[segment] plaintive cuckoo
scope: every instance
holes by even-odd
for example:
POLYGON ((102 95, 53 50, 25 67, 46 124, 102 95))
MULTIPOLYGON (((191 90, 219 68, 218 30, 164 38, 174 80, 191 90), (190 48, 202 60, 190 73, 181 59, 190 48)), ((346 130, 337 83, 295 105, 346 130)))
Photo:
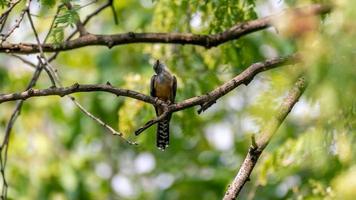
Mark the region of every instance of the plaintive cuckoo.
MULTIPOLYGON (((152 76, 151 80, 150 89, 150 93, 152 97, 156 97, 161 100, 166 102, 169 104, 174 103, 175 97, 176 96, 177 82, 176 77, 169 72, 166 68, 166 65, 158 60, 157 60, 153 66, 153 68, 156 74, 152 76)), ((169 124, 171 117, 170 113, 166 118, 159 122, 157 126, 157 136, 156 145, 160 150, 164 150, 168 147, 169 143, 169 124)), ((155 105, 156 115, 159 116, 165 111, 160 107, 155 105)))

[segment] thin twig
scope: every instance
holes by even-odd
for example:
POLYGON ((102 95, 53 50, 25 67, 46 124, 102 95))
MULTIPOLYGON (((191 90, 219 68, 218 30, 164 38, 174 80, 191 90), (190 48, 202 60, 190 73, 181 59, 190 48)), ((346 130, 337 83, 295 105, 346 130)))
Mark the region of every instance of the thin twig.
POLYGON ((122 133, 118 132, 110 126, 98 118, 96 117, 87 110, 80 104, 75 100, 75 98, 70 96, 70 97, 73 101, 76 106, 84 113, 99 124, 111 132, 112 135, 116 135, 120 137, 122 139, 127 143, 131 145, 137 145, 137 143, 135 142, 130 141, 126 139, 122 133))
MULTIPOLYGON (((1 34, 4 28, 5 28, 6 22, 8 18, 8 14, 4 16, 0 23, 1 24, 0 28, 0 32, 1 34)), ((2 33, 1 36, 3 35, 2 33)))
POLYGON ((41 66, 44 66, 44 69, 50 80, 52 85, 51 87, 56 87, 56 81, 52 72, 51 73, 51 68, 47 65, 44 63, 43 62, 40 56, 37 56, 37 59, 41 66))
MULTIPOLYGON (((9 144, 9 141, 11 133, 12 128, 17 118, 20 114, 20 110, 21 110, 23 104, 23 100, 19 100, 21 101, 18 101, 9 121, 6 126, 5 133, 2 144, 1 143, 0 150, 0 170, 3 182, 1 192, 1 198, 2 200, 6 200, 7 198, 7 192, 8 184, 5 173, 7 160, 7 156, 9 144)), ((31 80, 26 89, 26 90, 33 87, 39 77, 42 67, 38 66, 35 71, 31 80)), ((29 8, 29 3, 31 2, 27 0, 26 7, 24 10, 29 8)), ((22 20, 24 15, 24 11, 21 15, 21 19, 18 23, 19 25, 22 20)), ((3 22, 4 24, 8 16, 8 14, 7 13, 3 22)), ((11 33, 14 29, 12 29, 8 35, 12 34, 11 33)), ((2 43, 8 36, 5 36, 5 39, 0 42, 2 43)), ((1 29, 5 26, 2 24, 1 29)), ((10 12, 13 8, 13 7, 8 11, 10 12)))
POLYGON ((113 16, 114 20, 114 22, 117 26, 118 24, 118 17, 116 11, 115 12, 114 0, 109 0, 111 9, 112 11, 113 16))
POLYGON ((90 19, 98 14, 103 10, 111 5, 111 0, 110 0, 105 4, 104 4, 98 8, 96 9, 98 10, 96 10, 87 16, 85 20, 83 20, 83 24, 86 25, 90 20, 90 19))
MULTIPOLYGON (((7 159, 7 153, 9 145, 9 140, 12 128, 16 120, 20 113, 24 100, 19 100, 17 103, 15 108, 6 127, 5 134, 2 145, 0 147, 0 171, 3 181, 1 194, 1 198, 2 200, 6 200, 7 198, 7 193, 8 183, 6 179, 5 172, 6 165, 7 159)), ((43 67, 40 61, 37 66, 35 66, 36 71, 35 71, 31 80, 26 89, 26 91, 30 91, 31 89, 36 83, 42 71, 43 67)), ((85 19, 87 19, 84 24, 88 22, 91 18, 103 10, 106 7, 100 7, 99 9, 95 11, 95 14, 89 15, 91 16, 85 19)), ((13 55, 14 56, 21 60, 25 63, 30 65, 31 66, 34 64, 26 60, 21 57, 13 55)), ((55 57, 60 53, 56 51, 55 56, 51 57, 51 61, 55 59, 55 57)), ((4 22, 4 18, 1 27, 1 31, 4 26, 5 20, 4 22)), ((27 7, 29 7, 30 0, 29 2, 28 0, 27 7)), ((68 40, 72 37, 74 36, 74 35, 66 39, 68 40)), ((7 14, 5 19, 6 20, 8 15, 7 14)), ((113 131, 110 132, 114 133, 113 131)))
POLYGON ((0 18, 0 22, 1 26, 0 27, 0 32, 2 32, 4 28, 9 15, 9 14, 13 9, 21 0, 18 0, 14 2, 10 2, 8 8, 1 14, 0 18))
POLYGON ((0 22, 2 22, 4 20, 5 16, 7 17, 8 15, 13 9, 21 0, 18 0, 14 2, 10 2, 10 4, 8 8, 1 14, 0 18, 0 22))
POLYGON ((20 15, 19 19, 15 20, 15 25, 11 28, 10 29, 7 33, 2 35, 1 40, 1 44, 5 41, 6 41, 7 38, 18 28, 23 20, 24 16, 28 9, 28 7, 27 7, 23 9, 20 15))
MULTIPOLYGON (((33 21, 29 11, 28 10, 27 15, 28 17, 35 36, 40 50, 40 54, 43 59, 44 59, 45 63, 44 62, 45 69, 49 77, 51 78, 53 86, 50 88, 55 88, 57 82, 60 87, 62 87, 62 84, 59 78, 54 69, 50 64, 43 51, 41 47, 41 43, 38 36, 37 32, 35 29, 33 21)), ((74 97, 68 95, 68 97, 81 111, 92 119, 97 122, 108 130, 114 135, 117 135, 127 142, 129 144, 136 144, 133 142, 131 142, 124 138, 122 134, 116 131, 111 127, 107 124, 103 122, 98 118, 96 117, 83 107, 80 103, 76 101, 74 97)), ((71 5, 67 3, 68 9, 71 8, 71 5)), ((42 62, 40 58, 39 60, 40 64, 42 62)), ((80 22, 76 23, 79 24, 79 23, 80 22)), ((28 91, 31 92, 31 91, 32 90, 28 91)), ((79 25, 78 28, 79 30, 79 25)))
POLYGON ((53 18, 49 29, 46 35, 45 39, 44 39, 42 44, 45 44, 51 33, 53 28, 54 28, 55 22, 59 14, 61 9, 64 5, 62 4, 58 6, 56 12, 55 16, 53 18))
POLYGON ((153 125, 161 121, 167 117, 171 111, 167 110, 168 111, 163 112, 160 116, 154 119, 149 121, 144 125, 135 131, 135 135, 137 136, 141 134, 144 131, 153 125))
POLYGON ((18 55, 14 54, 9 54, 12 56, 20 60, 24 63, 30 66, 31 67, 36 69, 37 65, 26 59, 18 55))
POLYGON ((87 3, 81 6, 79 6, 79 7, 75 9, 77 11, 81 9, 91 5, 97 3, 98 0, 94 0, 92 1, 87 3))
MULTIPOLYGON (((2 143, 0 147, 0 169, 3 182, 2 192, 1 197, 1 199, 6 200, 7 198, 7 191, 8 185, 5 174, 5 171, 7 159, 7 153, 9 145, 9 141, 11 133, 12 128, 17 118, 20 114, 20 113, 24 100, 19 100, 17 103, 15 108, 6 127, 5 131, 5 135, 2 143)), ((36 68, 36 69, 30 82, 26 88, 26 90, 28 90, 32 88, 36 83, 39 77, 42 70, 42 68, 39 64, 36 68)))
POLYGON ((55 71, 48 61, 43 51, 40 40, 38 36, 38 34, 35 28, 32 18, 30 14, 30 10, 28 8, 26 12, 27 13, 28 19, 30 23, 32 29, 36 40, 37 41, 37 45, 40 51, 40 58, 38 58, 39 62, 44 66, 44 68, 50 79, 52 83, 52 87, 56 87, 55 77, 56 77, 55 71), (42 61, 41 58, 43 58, 45 62, 43 65, 42 61))

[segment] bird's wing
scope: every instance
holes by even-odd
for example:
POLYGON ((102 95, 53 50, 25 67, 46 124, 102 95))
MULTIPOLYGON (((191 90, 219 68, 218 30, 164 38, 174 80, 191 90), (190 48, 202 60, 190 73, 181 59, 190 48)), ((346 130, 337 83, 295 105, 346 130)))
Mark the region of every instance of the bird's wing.
POLYGON ((156 97, 155 85, 155 81, 156 75, 154 75, 151 77, 150 88, 150 94, 152 97, 156 97))
MULTIPOLYGON (((153 75, 151 78, 150 87, 150 94, 152 97, 156 97, 155 81, 157 75, 153 75)), ((155 105, 154 108, 155 107, 156 114, 158 117, 158 114, 159 116, 158 109, 155 105)))
POLYGON ((174 103, 176 95, 177 85, 177 81, 175 76, 173 76, 173 80, 172 91, 172 96, 171 94, 172 97, 171 102, 174 103))

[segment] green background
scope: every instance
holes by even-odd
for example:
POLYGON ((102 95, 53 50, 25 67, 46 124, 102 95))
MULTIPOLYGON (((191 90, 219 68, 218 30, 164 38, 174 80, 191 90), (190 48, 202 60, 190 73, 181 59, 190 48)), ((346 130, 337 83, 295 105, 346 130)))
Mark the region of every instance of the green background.
MULTIPOLYGON (((198 116, 197 107, 174 113, 171 123, 171 145, 165 152, 159 151, 155 146, 155 127, 150 128, 137 138, 133 134, 136 129, 155 116, 153 107, 140 101, 99 92, 75 94, 76 99, 92 113, 124 134, 125 138, 138 142, 139 146, 133 146, 112 135, 85 115, 66 98, 52 97, 32 98, 26 101, 12 132, 8 155, 6 173, 9 184, 9 199, 16 199, 203 199, 221 199, 228 185, 234 178, 251 142, 250 136, 259 132, 268 121, 298 76, 305 70, 310 83, 304 95, 284 122, 261 157, 251 177, 241 194, 241 199, 352 199, 356 194, 355 136, 356 90, 356 43, 355 12, 356 2, 352 0, 335 0, 333 13, 318 18, 313 30, 301 36, 294 36, 276 27, 254 33, 211 49, 186 45, 156 44, 130 44, 109 48, 92 46, 61 53, 52 65, 57 69, 64 86, 68 86, 77 82, 83 84, 99 84, 109 82, 116 87, 130 89, 148 94, 150 78, 153 74, 152 65, 155 59, 163 60, 178 80, 177 102, 206 93, 234 77, 251 64, 269 58, 300 52, 304 62, 293 66, 285 66, 261 73, 247 86, 241 86, 220 99, 207 111, 198 116)), ((254 19, 276 13, 284 8, 325 1, 306 1, 200 0, 157 0, 125 1, 113 1, 119 24, 115 25, 111 9, 107 8, 90 22, 87 27, 89 33, 110 34, 126 32, 184 32, 211 34, 223 31, 239 22, 254 19)), ((33 70, 15 58, 0 54, 0 94, 22 91, 32 76, 33 70)), ((58 2, 51 0, 42 0, 33 4, 31 8, 38 16, 34 21, 42 39, 48 30, 58 2)), ((13 42, 28 41, 35 42, 32 32, 26 19, 8 40, 13 42)), ((0 133, 3 133, 16 102, 0 104, 0 133)), ((99 1, 76 11, 82 19, 105 1, 99 1)), ((44 72, 35 88, 46 88, 51 85, 44 72)), ((15 19, 23 6, 22 2, 11 19, 15 19)), ((64 38, 73 29, 69 26, 64 29, 64 38)), ((281 24, 296 25, 283 17, 281 24)), ((72 1, 77 5, 85 5, 87 1, 72 1)), ((54 42, 63 38, 53 35, 50 39, 54 42)), ((36 61, 34 55, 24 57, 36 61)))

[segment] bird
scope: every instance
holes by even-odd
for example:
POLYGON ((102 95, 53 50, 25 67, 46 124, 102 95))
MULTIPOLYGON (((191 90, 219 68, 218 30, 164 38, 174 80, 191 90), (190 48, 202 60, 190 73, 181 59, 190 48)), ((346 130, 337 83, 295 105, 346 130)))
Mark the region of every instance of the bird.
MULTIPOLYGON (((156 74, 152 76, 150 84, 150 95, 159 99, 169 104, 174 103, 176 95, 177 86, 177 82, 176 77, 169 72, 165 64, 158 60, 154 63, 153 68, 156 74)), ((158 123, 156 133, 156 145, 160 150, 164 151, 168 147, 169 143, 169 131, 170 133, 169 126, 171 117, 171 113, 169 115, 158 123)), ((156 115, 159 116, 164 112, 163 108, 159 106, 155 106, 156 115)))

